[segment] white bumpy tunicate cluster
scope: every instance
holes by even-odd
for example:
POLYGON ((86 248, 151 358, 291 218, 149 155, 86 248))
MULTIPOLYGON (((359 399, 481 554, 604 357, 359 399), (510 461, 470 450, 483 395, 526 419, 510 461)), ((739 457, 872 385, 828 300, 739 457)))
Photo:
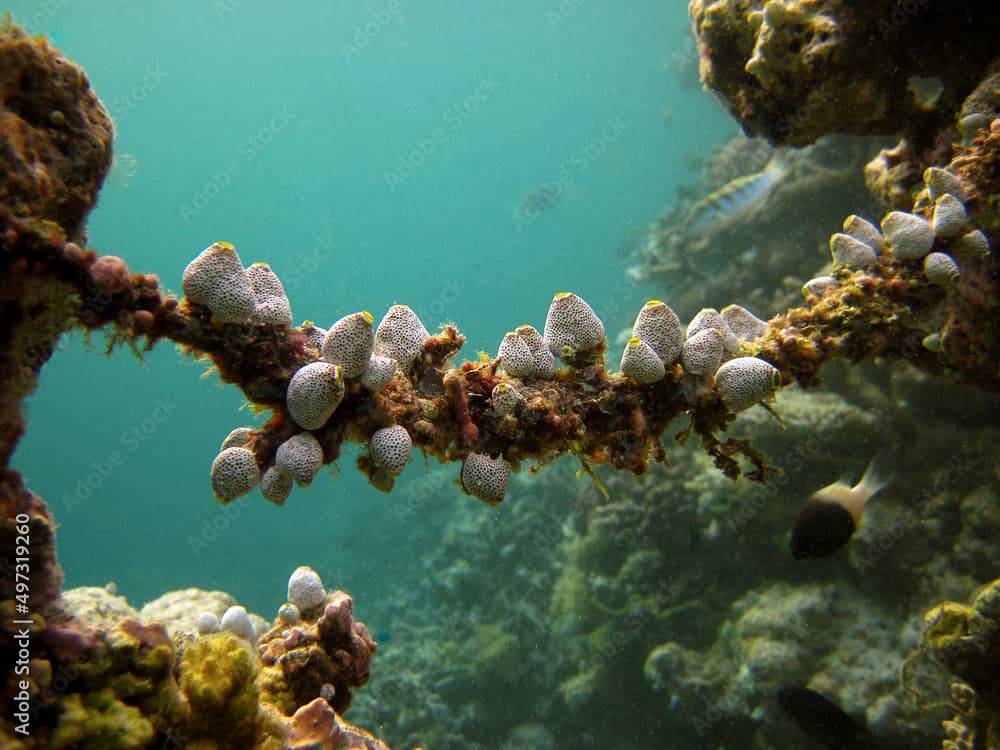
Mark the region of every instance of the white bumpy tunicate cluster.
POLYGON ((640 310, 634 322, 630 338, 626 345, 621 362, 621 373, 643 384, 657 382, 665 377, 667 369, 674 364, 680 356, 684 338, 680 320, 671 308, 660 300, 649 300, 640 310))
POLYGON ((501 455, 495 458, 487 454, 477 453, 471 453, 464 459, 461 476, 463 489, 469 494, 491 505, 498 505, 504 499, 511 474, 511 466, 501 455))
POLYGON ((361 377, 365 372, 372 356, 374 341, 373 316, 367 310, 345 316, 332 325, 325 336, 321 350, 321 359, 326 362, 341 366, 344 378, 361 377))
POLYGON ((424 343, 431 335, 415 313, 408 306, 397 304, 390 308, 380 323, 375 333, 373 350, 375 354, 394 360, 404 373, 408 373, 423 350, 424 343))
POLYGON ((497 355, 499 365, 511 376, 521 378, 551 379, 557 371, 555 358, 541 334, 531 325, 522 325, 515 330, 506 334, 500 344, 497 355))
POLYGON ((182 287, 185 295, 190 302, 206 306, 221 323, 241 323, 247 321, 254 312, 255 300, 250 280, 233 245, 226 242, 215 242, 199 254, 185 269, 182 280, 182 287))
POLYGON ((182 287, 189 302, 206 306, 219 322, 232 324, 251 322, 267 325, 289 326, 292 320, 290 305, 279 279, 266 263, 256 263, 245 269, 240 258, 232 244, 220 241, 212 244, 189 263, 183 274, 182 287))
MULTIPOLYGON (((972 227, 965 204, 968 192, 960 177, 947 169, 932 166, 923 172, 925 187, 916 200, 917 210, 931 210, 930 221, 915 213, 896 210, 885 215, 878 226, 856 215, 849 216, 844 222, 843 231, 830 237, 831 254, 836 265, 854 268, 865 268, 874 264, 887 246, 895 260, 906 262, 922 262, 925 278, 932 284, 947 286, 956 283, 961 276, 961 267, 954 255, 983 259, 991 253, 989 241, 983 232, 972 227)), ((821 297, 826 289, 837 285, 837 280, 829 276, 821 276, 807 282, 803 288, 804 295, 821 297)))

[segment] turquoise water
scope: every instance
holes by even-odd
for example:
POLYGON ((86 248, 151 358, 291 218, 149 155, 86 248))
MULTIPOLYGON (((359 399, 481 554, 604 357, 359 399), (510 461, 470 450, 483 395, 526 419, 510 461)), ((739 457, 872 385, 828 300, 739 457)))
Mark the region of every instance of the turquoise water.
MULTIPOLYGON (((82 65, 116 121, 120 167, 106 186, 89 225, 91 247, 125 257, 133 269, 158 274, 164 286, 177 291, 187 260, 217 238, 235 243, 244 261, 267 260, 284 281, 296 317, 327 325, 345 313, 368 308, 378 319, 391 303, 408 302, 431 328, 453 320, 468 337, 464 358, 494 351, 504 332, 525 321, 540 327, 553 291, 572 289, 593 304, 612 337, 655 290, 627 281, 620 247, 654 219, 689 175, 684 164, 737 130, 715 101, 681 76, 692 55, 685 4, 654 2, 439 2, 269 3, 229 0, 159 4, 124 0, 94 5, 51 0, 6 6, 32 32, 49 34, 69 58, 82 65), (525 194, 554 181, 561 187, 558 203, 526 223, 512 214, 525 194)), ((147 354, 141 367, 126 350, 107 358, 74 334, 44 369, 38 391, 29 404, 30 428, 12 463, 50 504, 59 526, 59 552, 68 587, 112 582, 136 606, 168 590, 191 586, 228 591, 249 608, 270 616, 284 599, 286 577, 298 564, 311 564, 332 585, 354 593, 362 619, 369 619, 388 583, 409 575, 422 544, 433 544, 455 507, 475 503, 452 483, 458 467, 411 466, 391 496, 372 490, 344 455, 336 478, 320 476, 309 491, 297 490, 282 509, 253 494, 224 509, 213 500, 208 478, 210 464, 228 430, 255 421, 235 387, 224 387, 166 342, 147 354), (405 498, 443 471, 416 521, 399 513, 405 498)))

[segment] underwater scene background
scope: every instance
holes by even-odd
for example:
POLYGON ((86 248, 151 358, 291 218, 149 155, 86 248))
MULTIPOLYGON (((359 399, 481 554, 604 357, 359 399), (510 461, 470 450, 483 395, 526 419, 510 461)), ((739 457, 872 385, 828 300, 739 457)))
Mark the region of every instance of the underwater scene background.
MULTIPOLYGON (((365 449, 353 445, 280 508, 253 492, 224 506, 214 499, 209 472, 227 431, 268 421, 208 366, 165 341, 136 358, 125 345, 106 358, 103 334, 78 329, 64 335, 25 406, 28 428, 10 462, 54 515, 65 588, 112 586, 77 600, 124 616, 179 588, 223 592, 270 623, 288 597, 288 576, 301 565, 313 567, 327 588, 348 592, 377 645, 368 683, 333 707, 396 748, 938 747, 997 747, 1000 605, 996 585, 966 607, 997 574, 1000 462, 996 371, 972 374, 926 362, 923 349, 892 349, 868 306, 842 339, 861 343, 824 366, 819 384, 798 357, 773 403, 740 412, 725 436, 748 441, 781 471, 763 483, 726 477, 696 438, 678 445, 681 420, 662 435, 668 458, 639 476, 573 455, 513 473, 503 503, 492 507, 465 494, 457 469, 416 452, 391 493, 379 492, 353 465, 365 449), (883 484, 845 548, 819 560, 793 560, 788 541, 801 506, 813 493, 841 479, 853 486, 873 460, 883 484)), ((898 138, 920 127, 833 127, 822 137, 801 121, 761 124, 763 105, 703 88, 728 63, 722 37, 809 25, 815 48, 836 39, 844 3, 826 2, 822 17, 796 3, 727 2, 746 29, 702 4, 633 1, 264 3, 253 0, 79 3, 7 3, 12 18, 83 68, 114 121, 114 162, 87 223, 87 246, 118 255, 180 296, 184 269, 202 249, 221 239, 236 246, 244 262, 266 261, 281 280, 295 319, 325 327, 349 313, 407 303, 432 333, 451 322, 468 338, 455 363, 494 356, 505 333, 527 322, 541 330, 552 294, 569 289, 588 301, 607 331, 607 371, 616 371, 638 310, 651 298, 666 300, 685 326, 701 309, 742 305, 766 321, 823 294, 823 279, 874 263, 839 256, 830 239, 850 214, 878 221, 893 209, 911 217, 929 165, 948 164, 951 143, 986 149, 997 96, 971 110, 956 79, 942 71, 943 100, 922 69, 902 112, 941 113, 953 129, 903 155, 898 138), (743 136, 734 113, 743 116, 761 138, 743 136)), ((148 738, 113 718, 93 732, 82 717, 117 713, 85 703, 74 730, 52 735, 51 747, 174 747, 188 744, 153 721, 148 738)), ((866 18, 876 39, 905 40, 927 5, 916 1, 912 12, 866 18)), ((933 353, 947 327, 948 303, 935 298, 934 314, 904 322, 933 353)), ((987 247, 984 263, 982 339, 996 341, 995 262, 987 247)), ((996 200, 980 189, 980 214, 963 218, 961 236, 980 226, 996 244, 996 200)), ((932 270, 917 269, 902 286, 915 296, 937 293, 932 270)), ((203 747, 273 747, 237 730, 203 747)), ((809 327, 791 315, 773 329, 790 338, 809 327)), ((898 318, 908 303, 899 296, 877 315, 898 318)), ((246 727, 235 710, 218 721, 246 727)))

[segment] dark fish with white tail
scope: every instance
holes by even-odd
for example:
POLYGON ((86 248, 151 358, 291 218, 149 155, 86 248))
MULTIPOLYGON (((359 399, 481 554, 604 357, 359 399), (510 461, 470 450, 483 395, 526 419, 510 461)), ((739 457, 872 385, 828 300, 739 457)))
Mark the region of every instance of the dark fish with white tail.
POLYGON ((877 461, 872 461, 859 482, 852 487, 841 479, 814 492, 801 508, 792 528, 790 546, 792 557, 798 560, 809 560, 822 558, 834 554, 846 545, 860 526, 865 506, 869 499, 886 486, 887 482, 880 478, 875 467, 877 461))

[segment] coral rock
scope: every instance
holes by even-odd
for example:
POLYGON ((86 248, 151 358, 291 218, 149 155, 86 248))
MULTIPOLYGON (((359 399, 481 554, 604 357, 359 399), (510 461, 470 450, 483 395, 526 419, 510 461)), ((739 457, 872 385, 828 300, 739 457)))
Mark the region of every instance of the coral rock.
POLYGON ((343 592, 335 590, 328 598, 317 620, 305 619, 294 625, 280 624, 261 636, 259 654, 263 668, 258 681, 264 699, 274 704, 284 715, 290 715, 299 708, 323 695, 338 713, 344 713, 351 704, 351 688, 365 684, 369 677, 371 660, 377 646, 363 623, 354 621, 352 598, 343 592), (332 686, 332 695, 326 696, 330 689, 323 686, 332 686))

